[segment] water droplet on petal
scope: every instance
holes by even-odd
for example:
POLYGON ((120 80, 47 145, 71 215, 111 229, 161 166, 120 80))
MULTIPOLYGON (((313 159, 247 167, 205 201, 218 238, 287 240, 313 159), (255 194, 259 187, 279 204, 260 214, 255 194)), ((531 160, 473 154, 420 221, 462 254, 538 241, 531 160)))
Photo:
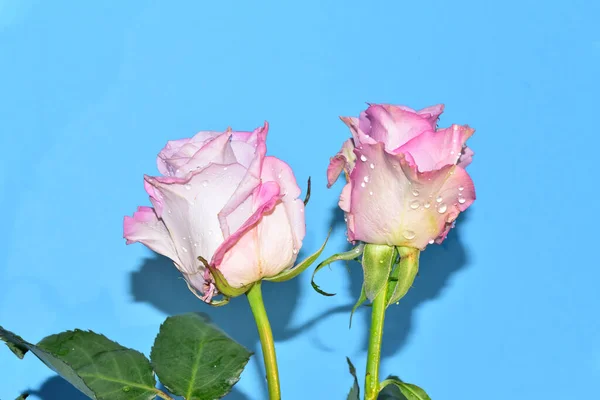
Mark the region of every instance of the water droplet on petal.
POLYGON ((205 181, 201 181, 203 182, 201 183, 203 187, 207 187, 209 183, 207 180, 203 180, 205 181))
POLYGON ((212 230, 208 230, 208 232, 207 232, 210 237, 213 233, 213 231, 212 230))
POLYGON ((371 192, 370 190, 369 195, 371 195, 372 197, 373 193, 372 190, 371 192))
POLYGON ((278 176, 278 178, 282 178, 282 173, 279 173, 278 176))
POLYGON ((294 247, 292 251, 294 253, 292 254, 297 254, 298 253, 298 249, 294 247))
POLYGON ((182 245, 182 250, 186 253, 189 251, 184 247, 182 245))
POLYGON ((428 201, 426 201, 424 204, 424 208, 428 209, 429 207, 430 209, 431 203, 428 201))
POLYGON ((193 245, 194 247, 198 247, 198 243, 195 243, 194 241, 193 245))
POLYGON ((419 191, 416 189, 415 188, 412 192, 413 195, 415 196, 419 196, 419 191))
POLYGON ((367 160, 366 156, 365 155, 361 155, 360 157, 361 161, 366 162, 367 160))
POLYGON ((369 176, 366 176, 363 178, 364 182, 369 182, 369 176))
POLYGON ((464 189, 463 185, 462 187, 461 185, 458 189, 459 191, 463 191, 464 189))
POLYGON ((226 166, 222 169, 225 171, 229 170, 228 169, 228 167, 226 166))
POLYGON ((403 233, 403 235, 406 239, 410 240, 415 238, 416 235, 414 231, 409 230, 405 230, 403 233))
POLYGON ((182 237, 182 240, 185 241, 188 239, 186 237, 182 237))
POLYGON ((444 203, 440 203, 437 208, 437 211, 441 214, 445 213, 447 210, 447 205, 444 203))
POLYGON ((466 201, 467 200, 463 197, 459 197, 458 200, 458 201, 460 204, 464 204, 466 201))
POLYGON ((375 166, 372 162, 370 165, 371 170, 372 168, 373 170, 375 166))
POLYGON ((435 242, 434 239, 430 239, 428 243, 431 244, 433 244, 435 242))
POLYGON ((170 208, 168 211, 168 214, 172 214, 172 210, 170 208))
POLYGON ((419 200, 413 200, 412 202, 411 200, 410 207, 411 209, 415 210, 419 208, 420 204, 419 200))
POLYGON ((360 186, 364 188, 365 187, 365 183, 363 181, 360 186))
POLYGON ((185 184, 184 187, 186 190, 191 190, 191 185, 189 184, 185 184))
POLYGON ((441 196, 439 196, 436 198, 436 202, 441 203, 443 199, 441 196))

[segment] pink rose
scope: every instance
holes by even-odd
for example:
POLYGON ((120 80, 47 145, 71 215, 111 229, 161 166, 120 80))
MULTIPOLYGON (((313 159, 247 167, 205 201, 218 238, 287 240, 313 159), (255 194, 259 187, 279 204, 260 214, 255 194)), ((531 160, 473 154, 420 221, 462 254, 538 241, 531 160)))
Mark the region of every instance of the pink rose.
POLYGON ((124 233, 127 243, 140 242, 158 253, 170 258, 182 273, 194 293, 200 292, 203 300, 210 301, 216 290, 213 276, 197 258, 201 256, 220 272, 231 287, 238 288, 275 275, 293 266, 305 235, 304 202, 298 198, 300 191, 291 168, 284 162, 272 156, 265 156, 268 124, 250 132, 199 132, 193 138, 170 141, 158 155, 158 169, 164 176, 155 177, 145 176, 145 188, 154 207, 140 206, 133 216, 124 218, 124 233))
POLYGON ((347 117, 341 118, 351 130, 352 138, 347 140, 338 154, 331 158, 327 173, 329 187, 335 182, 341 172, 345 171, 347 183, 342 192, 339 204, 346 214, 349 240, 394 246, 402 246, 423 249, 430 243, 443 241, 458 215, 472 204, 475 199, 474 184, 464 168, 471 162, 473 152, 464 144, 475 131, 467 126, 453 125, 449 128, 436 129, 437 120, 443 111, 443 104, 416 111, 407 107, 382 104, 373 104, 357 118, 347 117))

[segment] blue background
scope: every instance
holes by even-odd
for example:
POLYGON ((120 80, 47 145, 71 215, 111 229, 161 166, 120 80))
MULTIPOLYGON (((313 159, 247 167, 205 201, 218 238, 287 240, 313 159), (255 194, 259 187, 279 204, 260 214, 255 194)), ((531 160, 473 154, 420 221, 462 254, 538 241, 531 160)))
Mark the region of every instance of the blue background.
MULTIPOLYGON (((336 228, 325 253, 330 254, 347 248, 336 204, 342 181, 327 191, 324 178, 328 161, 349 134, 337 115, 357 115, 369 101, 405 104, 417 108, 443 102, 447 107, 440 124, 467 123, 478 130, 470 142, 477 155, 469 170, 477 186, 478 199, 442 246, 431 246, 422 256, 422 269, 411 293, 388 313, 384 338, 382 375, 394 373, 425 388, 435 400, 594 398, 600 378, 600 329, 598 283, 600 272, 595 257, 600 201, 594 182, 599 140, 597 124, 600 59, 599 2, 595 1, 384 1, 145 1, 105 2, 0 0, 0 208, 2 212, 0 235, 0 324, 32 341, 65 329, 88 328, 148 354, 159 325, 167 315, 195 310, 205 312, 234 337, 256 352, 259 340, 243 297, 224 308, 214 310, 194 299, 169 263, 140 245, 124 246, 121 220, 139 205, 150 205, 142 185, 143 173, 156 174, 155 156, 168 139, 187 137, 200 130, 252 129, 269 120, 268 152, 290 162, 302 186, 310 174, 314 190, 308 209, 304 255, 317 249, 331 224, 336 228)), ((367 309, 362 310, 348 330, 348 308, 360 292, 361 270, 356 263, 347 271, 340 263, 316 278, 323 289, 339 293, 329 299, 311 290, 308 273, 286 284, 265 284, 265 295, 277 342, 284 399, 344 399, 351 382, 344 356, 351 356, 361 375, 365 369, 367 309)), ((19 362, 3 345, 0 349, 0 398, 7 400, 28 389, 42 400, 83 398, 31 356, 19 362)), ((260 356, 251 361, 230 399, 266 399, 260 356)))

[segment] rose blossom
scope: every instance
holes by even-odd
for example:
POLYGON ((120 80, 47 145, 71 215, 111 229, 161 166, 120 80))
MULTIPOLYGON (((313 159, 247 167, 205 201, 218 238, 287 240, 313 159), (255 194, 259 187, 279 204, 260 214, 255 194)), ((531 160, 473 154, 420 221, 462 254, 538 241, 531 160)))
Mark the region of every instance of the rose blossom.
POLYGON ((220 271, 230 286, 238 288, 277 274, 293 266, 305 235, 304 203, 298 198, 300 191, 291 168, 284 162, 272 156, 265 156, 268 124, 251 132, 200 132, 191 138, 169 141, 157 157, 158 168, 163 177, 144 176, 145 187, 154 208, 140 206, 132 217, 126 216, 124 220, 124 235, 128 244, 138 242, 171 259, 183 275, 192 291, 202 293, 202 300, 209 301, 217 292, 211 272, 198 261, 198 255, 208 260, 210 265, 220 271))
POLYGON ((416 111, 408 107, 383 104, 372 104, 358 118, 348 117, 341 118, 351 130, 352 138, 347 140, 338 154, 331 158, 327 173, 329 187, 335 182, 341 172, 345 171, 347 182, 340 197, 339 205, 346 214, 349 241, 410 247, 423 249, 430 243, 443 241, 458 215, 472 204, 475 199, 474 184, 464 168, 471 162, 473 152, 464 144, 475 131, 467 126, 454 125, 444 129, 436 129, 437 120, 443 111, 443 104, 416 111))

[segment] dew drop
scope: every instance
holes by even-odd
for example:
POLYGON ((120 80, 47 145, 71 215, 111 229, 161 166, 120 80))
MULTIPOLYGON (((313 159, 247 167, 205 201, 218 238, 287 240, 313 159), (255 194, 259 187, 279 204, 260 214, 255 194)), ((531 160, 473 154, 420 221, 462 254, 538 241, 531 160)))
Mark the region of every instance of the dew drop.
POLYGON ((292 254, 297 254, 298 253, 298 249, 294 247, 292 251, 294 253, 292 254))
POLYGON ((416 189, 415 188, 412 192, 413 195, 415 196, 419 196, 419 191, 416 189))
POLYGON ((189 251, 184 247, 182 245, 182 250, 186 253, 189 251))
POLYGON ((432 204, 428 201, 427 200, 424 204, 424 208, 429 209, 431 205, 432 204))
POLYGON ((431 244, 435 243, 434 242, 434 239, 430 239, 428 243, 431 244))
POLYGON ((278 178, 282 178, 282 173, 279 173, 278 176, 278 178))
POLYGON ((366 176, 363 178, 364 182, 369 182, 369 176, 366 176))
POLYGON ((414 231, 409 230, 405 230, 403 233, 403 235, 406 239, 410 240, 415 238, 416 235, 414 231))
POLYGON ((207 180, 203 180, 205 181, 201 181, 203 182, 201 183, 203 187, 207 187, 209 182, 207 180))
POLYGON ((441 196, 439 196, 436 198, 436 202, 441 203, 443 199, 441 196))
POLYGON ((189 184, 185 184, 184 187, 186 190, 191 190, 191 185, 189 184))
POLYGON ((371 170, 372 169, 376 168, 375 167, 375 166, 372 162, 370 165, 371 170))
POLYGON ((123 392, 128 392, 132 389, 128 386, 124 386, 122 389, 123 392))
POLYGON ((447 205, 444 203, 440 203, 437 208, 438 213, 442 214, 446 212, 447 208, 447 205))
POLYGON ((198 243, 195 243, 194 241, 193 245, 194 247, 198 247, 198 243))
POLYGON ((186 237, 182 237, 182 240, 185 241, 188 239, 186 237))
POLYGON ((466 201, 467 200, 463 197, 459 197, 458 200, 458 201, 460 204, 464 204, 466 201))
POLYGON ((365 185, 365 182, 362 182, 361 184, 361 188, 362 186, 364 189, 365 185))
POLYGON ((418 209, 420 205, 420 202, 418 200, 414 200, 410 202, 410 208, 414 210, 418 209))
POLYGON ((463 191, 464 189, 463 185, 462 187, 461 185, 458 189, 459 191, 463 191))
POLYGON ((372 197, 373 193, 372 190, 371 192, 370 190, 369 195, 371 195, 372 197))
POLYGON ((228 169, 228 168, 226 165, 223 169, 223 171, 227 171, 228 169))
POLYGON ((361 155, 360 157, 361 161, 366 162, 367 160, 366 156, 365 155, 361 155))
POLYGON ((172 210, 170 208, 168 211, 168 214, 172 214, 172 210))

